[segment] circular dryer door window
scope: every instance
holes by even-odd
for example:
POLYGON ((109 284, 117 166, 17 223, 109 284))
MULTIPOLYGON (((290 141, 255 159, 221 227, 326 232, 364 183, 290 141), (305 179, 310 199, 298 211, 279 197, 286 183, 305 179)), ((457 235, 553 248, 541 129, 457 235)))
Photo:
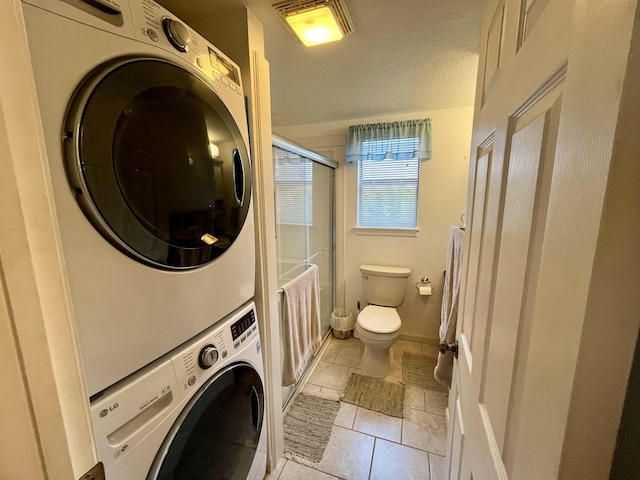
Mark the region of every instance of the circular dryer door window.
POLYGON ((68 174, 80 206, 98 231, 114 245, 138 261, 161 268, 178 269, 192 268, 208 263, 225 252, 238 236, 248 215, 251 191, 250 161, 244 139, 234 117, 209 84, 183 68, 160 59, 129 59, 106 65, 85 81, 72 102, 67 121, 66 157, 68 174))

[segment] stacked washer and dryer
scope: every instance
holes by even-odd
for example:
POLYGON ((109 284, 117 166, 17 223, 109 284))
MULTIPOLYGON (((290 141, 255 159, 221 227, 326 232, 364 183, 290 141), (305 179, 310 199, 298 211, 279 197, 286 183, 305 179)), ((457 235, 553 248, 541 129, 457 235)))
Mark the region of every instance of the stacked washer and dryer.
POLYGON ((99 458, 104 464, 108 480, 263 478, 266 464, 263 363, 254 305, 255 255, 247 118, 240 70, 234 62, 165 9, 150 0, 23 0, 23 10, 44 133, 55 206, 91 409, 99 458))

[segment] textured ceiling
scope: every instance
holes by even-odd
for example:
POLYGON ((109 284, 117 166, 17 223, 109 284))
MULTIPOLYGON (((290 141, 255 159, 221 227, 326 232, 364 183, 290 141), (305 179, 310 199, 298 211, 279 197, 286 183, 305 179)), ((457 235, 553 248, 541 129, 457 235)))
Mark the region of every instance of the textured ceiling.
MULTIPOLYGON (((338 42, 307 48, 297 41, 271 7, 278 0, 243 0, 264 26, 265 54, 270 64, 271 80, 272 120, 274 127, 382 116, 473 105, 482 7, 484 2, 477 0, 344 0, 355 26, 355 32, 338 42)), ((233 0, 187 1, 179 2, 182 12, 187 6, 199 16, 214 14, 217 8, 233 0)), ((176 0, 160 0, 169 8, 176 0)))
POLYGON ((341 41, 309 48, 305 47, 296 40, 270 6, 273 2, 261 0, 247 0, 247 4, 264 25, 266 56, 271 66, 272 118, 273 126, 282 126, 370 117, 473 105, 475 91, 475 79, 479 46, 482 2, 478 0, 344 0, 355 26, 355 32, 341 41))

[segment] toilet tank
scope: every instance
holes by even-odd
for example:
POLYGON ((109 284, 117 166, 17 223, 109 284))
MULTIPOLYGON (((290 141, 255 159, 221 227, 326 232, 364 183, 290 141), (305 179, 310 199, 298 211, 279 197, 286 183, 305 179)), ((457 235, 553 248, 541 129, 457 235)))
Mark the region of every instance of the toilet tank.
POLYGON ((360 268, 362 285, 366 302, 370 304, 392 307, 398 307, 403 301, 405 296, 407 280, 410 273, 410 268, 388 266, 368 265, 361 265, 360 268))

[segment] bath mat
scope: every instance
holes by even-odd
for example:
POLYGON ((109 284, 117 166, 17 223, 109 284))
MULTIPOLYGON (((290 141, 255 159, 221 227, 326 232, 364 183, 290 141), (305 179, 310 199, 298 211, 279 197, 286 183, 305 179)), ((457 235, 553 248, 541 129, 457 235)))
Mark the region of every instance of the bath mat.
POLYGON ((404 403, 405 397, 405 390, 404 386, 387 382, 382 379, 378 379, 353 373, 347 383, 340 398, 342 401, 360 406, 364 408, 399 418, 403 418, 404 403))
POLYGON ((402 356, 402 369, 403 383, 407 386, 417 387, 423 389, 436 390, 441 392, 445 390, 443 386, 435 380, 433 373, 437 362, 436 358, 428 356, 412 354, 405 351, 402 356))
POLYGON ((301 393, 297 397, 284 418, 284 443, 285 457, 302 464, 317 463, 321 460, 332 431, 332 426, 340 407, 340 402, 301 393))

